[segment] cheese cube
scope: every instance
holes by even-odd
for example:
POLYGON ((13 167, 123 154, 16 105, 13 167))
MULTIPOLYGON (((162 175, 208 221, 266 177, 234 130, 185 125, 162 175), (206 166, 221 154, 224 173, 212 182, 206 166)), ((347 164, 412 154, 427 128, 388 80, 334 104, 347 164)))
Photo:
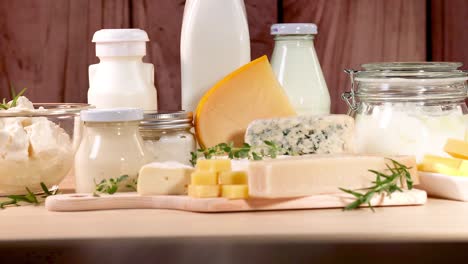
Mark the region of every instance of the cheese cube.
MULTIPOLYGON (((288 197, 293 197, 341 192, 338 187, 348 189, 356 189, 367 188, 373 186, 376 179, 376 175, 368 171, 373 170, 389 173, 385 165, 392 163, 387 159, 380 156, 336 155, 310 155, 308 156, 291 157, 286 159, 276 159, 251 162, 248 171, 248 177, 249 195, 255 197, 275 198, 288 197)), ((394 157, 389 157, 411 168, 409 170, 412 178, 415 185, 418 184, 416 161, 414 156, 396 156, 394 157)))
POLYGON ((221 188, 221 196, 226 198, 229 199, 247 199, 248 197, 248 186, 244 184, 242 185, 222 185, 221 188))
POLYGON ((189 185, 188 188, 188 194, 190 197, 197 198, 208 198, 219 197, 220 191, 220 186, 218 185, 189 185))
POLYGON ((191 167, 177 162, 165 162, 161 163, 155 162, 156 163, 151 163, 144 166, 140 169, 137 186, 137 192, 141 195, 181 195, 186 194, 186 188, 190 181, 190 175, 195 170, 191 167))
POLYGON ((431 168, 432 169, 430 172, 440 173, 442 174, 454 176, 458 176, 460 173, 458 169, 459 168, 455 168, 447 166, 443 164, 433 164, 431 168))
POLYGON ((223 172, 219 174, 219 184, 224 185, 230 185, 247 184, 247 175, 245 171, 233 171, 231 172, 223 172))
POLYGON ((220 172, 227 171, 231 171, 231 161, 228 159, 209 159, 205 160, 198 160, 196 165, 196 169, 199 171, 210 171, 218 173, 220 172))
POLYGON ((218 175, 216 172, 212 171, 196 171, 191 174, 191 184, 194 185, 217 185, 218 183, 218 175))
POLYGON ((452 139, 448 139, 444 148, 444 151, 451 155, 452 157, 457 158, 464 159, 468 159, 468 142, 466 142, 462 140, 452 139))
POLYGON ((354 119, 346 115, 328 115, 326 116, 301 116, 282 118, 256 120, 251 123, 247 129, 245 136, 246 143, 255 146, 262 146, 265 141, 271 141, 278 145, 282 150, 279 154, 288 154, 290 155, 297 154, 301 155, 306 154, 323 154, 352 153, 354 150, 353 137, 354 139, 354 119))

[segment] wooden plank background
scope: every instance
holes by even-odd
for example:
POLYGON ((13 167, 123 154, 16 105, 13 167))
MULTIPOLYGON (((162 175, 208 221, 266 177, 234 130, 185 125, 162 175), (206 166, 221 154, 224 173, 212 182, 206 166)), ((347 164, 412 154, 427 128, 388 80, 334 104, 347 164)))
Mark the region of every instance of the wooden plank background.
MULTIPOLYGON (((28 87, 27 95, 35 102, 86 102, 88 83, 87 69, 89 65, 98 62, 91 39, 94 32, 102 28, 121 28, 134 27, 146 30, 151 40, 148 46, 148 54, 145 60, 154 64, 156 68, 156 85, 158 89, 160 109, 178 109, 180 105, 180 74, 179 45, 183 11, 185 0, 0 0, 0 98, 10 96, 9 88, 12 83, 17 89, 28 87)), ((384 61, 421 61, 428 60, 464 62, 466 69, 468 65, 468 0, 313 0, 245 0, 248 16, 251 39, 252 58, 272 54, 273 42, 269 32, 270 24, 278 22, 315 22, 320 30, 315 44, 332 98, 332 112, 337 113, 346 113, 346 105, 340 100, 340 94, 349 87, 348 77, 342 71, 346 68, 358 68, 361 63, 384 61)))

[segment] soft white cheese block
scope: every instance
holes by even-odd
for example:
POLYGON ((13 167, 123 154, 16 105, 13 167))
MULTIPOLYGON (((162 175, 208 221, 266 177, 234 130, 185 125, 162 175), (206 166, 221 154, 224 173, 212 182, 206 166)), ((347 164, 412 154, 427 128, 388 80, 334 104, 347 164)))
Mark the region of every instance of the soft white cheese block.
POLYGON ((354 150, 353 137, 354 139, 354 119, 346 115, 326 115, 322 116, 301 116, 282 118, 255 120, 248 126, 245 136, 245 142, 253 146, 262 146, 264 141, 272 141, 282 148, 281 154, 297 155, 310 154, 325 154, 352 153, 354 150))
POLYGON ((141 195, 182 195, 187 193, 187 187, 190 182, 190 176, 194 169, 194 168, 181 163, 169 161, 170 162, 158 162, 147 164, 140 169, 137 186, 137 192, 141 195))
MULTIPOLYGON (((248 173, 249 195, 253 197, 275 198, 286 197, 293 197, 340 192, 339 187, 347 189, 357 189, 370 187, 376 179, 376 175, 370 172, 369 169, 385 172, 390 161, 380 156, 362 156, 341 154, 343 155, 311 155, 272 160, 258 161, 249 163, 248 173)), ((389 157, 409 167, 414 184, 418 184, 416 161, 414 156, 397 156, 395 157, 389 157)))

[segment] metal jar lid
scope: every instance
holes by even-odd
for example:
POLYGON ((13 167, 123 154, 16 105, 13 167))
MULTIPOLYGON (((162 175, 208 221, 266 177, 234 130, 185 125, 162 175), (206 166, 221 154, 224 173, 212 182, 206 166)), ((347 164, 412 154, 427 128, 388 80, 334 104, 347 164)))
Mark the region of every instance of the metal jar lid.
POLYGON ((167 129, 180 129, 189 128, 193 127, 193 116, 192 112, 182 111, 176 111, 172 112, 168 111, 145 111, 143 121, 140 122, 140 129, 156 129, 160 130, 167 129))

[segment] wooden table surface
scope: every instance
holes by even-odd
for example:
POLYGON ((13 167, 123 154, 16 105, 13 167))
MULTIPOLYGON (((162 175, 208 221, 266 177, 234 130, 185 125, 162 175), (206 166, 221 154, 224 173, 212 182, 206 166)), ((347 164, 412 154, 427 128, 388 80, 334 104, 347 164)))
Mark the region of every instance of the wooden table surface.
POLYGON ((426 205, 420 206, 377 208, 375 212, 367 209, 345 212, 337 209, 284 211, 245 213, 195 213, 166 210, 118 210, 75 212, 49 212, 42 206, 31 206, 11 207, 0 211, 1 226, 0 233, 0 241, 17 240, 91 239, 114 238, 144 238, 160 239, 184 237, 189 238, 205 238, 228 237, 233 239, 245 237, 267 238, 283 240, 331 241, 457 241, 468 242, 468 203, 434 199, 430 199, 426 205))
POLYGON ((376 258, 380 264, 411 263, 465 263, 468 246, 468 203, 443 200, 430 198, 425 206, 376 208, 374 213, 368 209, 346 212, 337 209, 239 213, 195 213, 166 210, 117 210, 78 212, 49 212, 42 206, 30 206, 12 207, 0 211, 0 263, 152 263, 338 263, 375 263, 376 258))

